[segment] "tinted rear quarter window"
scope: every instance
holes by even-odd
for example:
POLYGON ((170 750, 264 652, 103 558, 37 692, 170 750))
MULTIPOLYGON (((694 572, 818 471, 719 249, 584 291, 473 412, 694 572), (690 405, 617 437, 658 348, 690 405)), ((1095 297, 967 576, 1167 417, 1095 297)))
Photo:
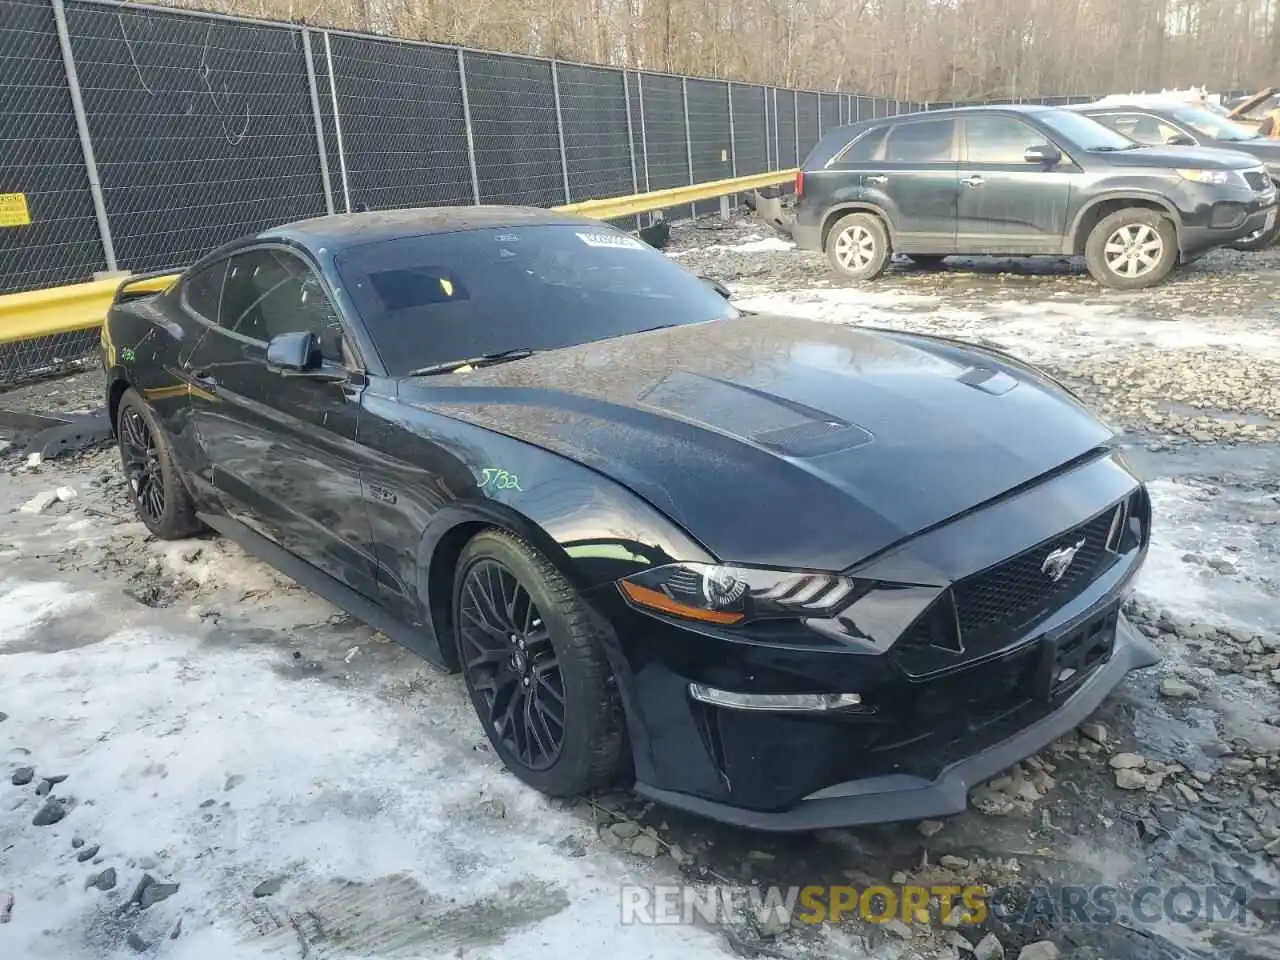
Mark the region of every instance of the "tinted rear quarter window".
POLYGON ((209 322, 214 323, 218 321, 220 302, 227 265, 227 260, 223 259, 191 275, 183 284, 182 299, 186 306, 209 322))
POLYGON ((838 158, 835 164, 837 166, 868 163, 873 161, 879 156, 879 152, 885 138, 888 127, 879 127, 866 132, 855 140, 838 158))
POLYGON ((951 119, 908 122, 888 128, 887 140, 884 155, 887 162, 912 162, 916 163, 947 162, 955 159, 953 147, 955 121, 951 119))

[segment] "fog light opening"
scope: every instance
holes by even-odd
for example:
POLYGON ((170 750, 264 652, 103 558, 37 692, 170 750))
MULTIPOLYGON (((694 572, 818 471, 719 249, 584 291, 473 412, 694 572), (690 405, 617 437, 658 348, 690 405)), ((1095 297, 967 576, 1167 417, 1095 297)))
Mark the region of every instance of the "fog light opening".
POLYGON ((780 712, 826 712, 860 706, 862 702, 861 695, 852 693, 836 694, 755 694, 724 691, 697 683, 689 683, 689 693, 692 698, 701 702, 732 709, 780 712))

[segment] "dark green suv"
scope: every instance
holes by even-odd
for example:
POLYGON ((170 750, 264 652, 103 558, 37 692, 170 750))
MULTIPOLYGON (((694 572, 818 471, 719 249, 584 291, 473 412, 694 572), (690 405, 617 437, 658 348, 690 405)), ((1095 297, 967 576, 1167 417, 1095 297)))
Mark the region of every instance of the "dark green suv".
POLYGON ((1180 146, 1146 147, 1077 112, 1047 107, 1005 106, 968 108, 889 117, 842 127, 828 133, 807 157, 797 177, 795 239, 800 248, 825 251, 837 273, 853 281, 879 277, 895 252, 924 264, 936 264, 949 255, 1081 255, 1096 281, 1117 289, 1145 288, 1164 280, 1177 264, 1276 223, 1276 189, 1257 158, 1227 150, 1180 146))

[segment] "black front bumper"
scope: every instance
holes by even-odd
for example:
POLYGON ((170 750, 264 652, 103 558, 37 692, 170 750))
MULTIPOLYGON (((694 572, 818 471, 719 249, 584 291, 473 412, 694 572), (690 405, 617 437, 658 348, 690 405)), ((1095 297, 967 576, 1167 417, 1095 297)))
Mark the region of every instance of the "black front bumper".
POLYGON ((1032 755, 1075 728, 1093 712, 1130 671, 1159 663, 1159 654, 1122 616, 1117 614, 1114 645, 1109 659, 1091 674, 1074 693, 1050 713, 1003 740, 948 765, 933 779, 906 774, 888 774, 844 782, 814 792, 789 809, 778 811, 754 810, 636 783, 637 792, 663 804, 738 826, 771 831, 803 831, 953 815, 965 811, 970 788, 1032 755))
POLYGON ((1038 750, 1082 721, 1130 670, 1158 662, 1154 652, 1123 619, 1119 610, 1145 557, 1150 517, 1147 495, 1118 456, 1105 453, 1014 495, 911 539, 852 570, 850 575, 883 585, 916 584, 875 589, 830 621, 759 623, 741 631, 646 615, 629 607, 611 582, 589 592, 591 602, 611 628, 611 657, 626 712, 638 792, 667 804, 727 822, 772 830, 802 830, 953 813, 963 809, 967 787, 1038 750), (858 707, 809 714, 745 710, 704 703, 690 696, 690 683, 735 692, 859 694, 858 707), (1042 563, 1048 552, 1077 541, 1089 543, 1074 554, 1086 573, 1061 576, 1022 618, 992 629, 978 616, 1015 590, 1046 586, 1042 563), (944 632, 918 630, 953 601, 964 642, 954 645, 944 632), (1129 530, 1111 549, 1111 530, 1129 530), (1123 523, 1113 521, 1119 504, 1126 504, 1123 523), (995 583, 996 593, 968 588, 995 583))
POLYGON ((1203 202, 1182 214, 1182 224, 1179 230, 1179 245, 1184 260, 1195 257, 1217 247, 1229 244, 1268 226, 1268 219, 1277 215, 1277 191, 1272 188, 1261 192, 1253 192, 1241 190, 1227 191, 1226 195, 1211 202, 1203 202))

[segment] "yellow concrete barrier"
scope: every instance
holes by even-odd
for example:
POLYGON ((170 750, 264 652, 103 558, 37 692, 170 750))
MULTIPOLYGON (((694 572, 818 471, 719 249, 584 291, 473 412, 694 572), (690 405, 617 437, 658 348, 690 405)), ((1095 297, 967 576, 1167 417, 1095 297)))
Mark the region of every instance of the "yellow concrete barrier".
MULTIPOLYGON (((178 274, 137 279, 119 277, 0 296, 0 344, 99 328, 122 282, 139 291, 161 291, 176 280, 178 274)), ((736 193, 743 193, 793 181, 796 171, 791 169, 659 190, 630 196, 583 201, 553 208, 603 221, 674 207, 736 193)))

